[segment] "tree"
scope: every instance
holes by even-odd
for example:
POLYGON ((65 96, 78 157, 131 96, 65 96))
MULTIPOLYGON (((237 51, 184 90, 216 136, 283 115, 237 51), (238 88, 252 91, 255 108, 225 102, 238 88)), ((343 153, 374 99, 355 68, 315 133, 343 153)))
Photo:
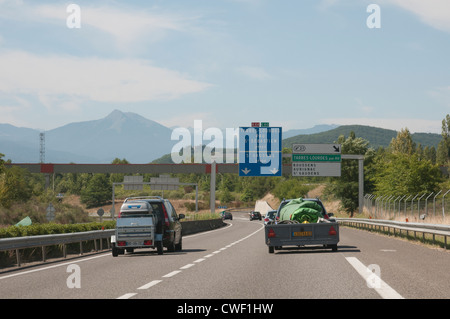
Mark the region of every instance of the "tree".
POLYGON ((244 202, 250 202, 254 200, 254 193, 252 189, 250 188, 245 188, 242 194, 241 195, 240 200, 244 202))
POLYGON ((230 191, 226 188, 220 192, 219 199, 221 203, 222 204, 226 204, 232 202, 234 198, 230 191))
POLYGON ((448 159, 448 149, 446 143, 444 139, 443 139, 439 142, 438 147, 436 153, 436 163, 442 166, 447 165, 448 159))
POLYGON ((436 191, 442 178, 438 165, 433 165, 430 160, 420 160, 416 154, 411 155, 404 153, 398 153, 388 155, 378 159, 378 169, 375 177, 376 191, 379 194, 390 194, 397 196, 422 192, 429 192, 436 191))
POLYGON ((445 119, 442 120, 442 129, 441 134, 443 139, 439 142, 436 154, 436 162, 440 165, 445 166, 443 165, 448 165, 448 161, 450 156, 450 116, 448 113, 445 118, 445 119))
MULTIPOLYGON (((110 181, 113 183, 118 183, 123 182, 125 174, 121 173, 111 173, 110 176, 110 181)), ((129 164, 129 162, 125 159, 120 160, 119 158, 115 158, 112 162, 111 164, 129 164)))
MULTIPOLYGON (((341 177, 336 179, 332 183, 327 186, 327 192, 332 194, 341 201, 341 207, 353 217, 354 212, 357 210, 359 203, 359 188, 358 175, 359 173, 358 162, 353 160, 342 161, 341 168, 341 177)), ((365 155, 364 166, 369 166, 369 165, 373 159, 374 151, 368 147, 369 142, 362 138, 356 138, 355 133, 352 131, 346 139, 344 135, 339 136, 337 143, 341 145, 341 150, 342 154, 348 154, 365 155)), ((367 187, 365 181, 365 187, 367 187)))
POLYGON ((297 179, 289 179, 282 182, 277 183, 277 184, 273 190, 274 195, 281 200, 284 199, 292 199, 306 196, 310 188, 303 184, 297 179))
POLYGON ((0 153, 0 174, 3 172, 4 168, 4 160, 1 158, 4 157, 4 154, 0 153))
POLYGON ((95 174, 89 182, 86 188, 81 191, 81 200, 88 208, 100 206, 107 203, 111 200, 112 194, 112 187, 108 178, 105 174, 95 174))
POLYGON ((408 129, 404 127, 404 129, 397 133, 397 137, 392 139, 391 144, 390 142, 389 148, 392 153, 401 153, 411 155, 415 153, 416 151, 416 146, 412 139, 412 137, 408 129))
POLYGON ((434 146, 428 147, 430 146, 426 146, 424 149, 424 159, 429 160, 430 160, 432 164, 436 164, 436 150, 434 146))
POLYGON ((30 182, 30 173, 24 169, 20 168, 16 166, 9 168, 0 168, 0 171, 4 171, 0 175, 0 205, 6 207, 10 207, 12 203, 17 202, 24 202, 31 198, 33 193, 33 188, 30 182))
POLYGON ((92 177, 92 174, 88 173, 65 173, 62 178, 59 182, 56 188, 57 192, 64 193, 69 193, 79 195, 81 195, 82 190, 86 188, 88 184, 92 177))

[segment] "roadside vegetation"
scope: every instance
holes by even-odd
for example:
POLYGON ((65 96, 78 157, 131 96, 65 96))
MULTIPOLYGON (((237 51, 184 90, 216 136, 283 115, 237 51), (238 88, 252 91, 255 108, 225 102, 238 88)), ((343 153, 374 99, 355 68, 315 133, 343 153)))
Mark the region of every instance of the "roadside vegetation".
MULTIPOLYGON (((71 173, 51 175, 49 188, 45 189, 45 177, 41 174, 32 174, 23 169, 16 167, 6 168, 4 155, 0 153, 0 228, 14 225, 28 216, 34 224, 47 223, 46 210, 50 202, 55 208, 54 224, 73 224, 88 223, 98 221, 92 213, 100 207, 112 206, 112 182, 123 182, 124 174, 75 174, 71 173), (64 194, 64 198, 58 198, 57 194, 64 194), (78 202, 69 200, 77 197, 78 202)), ((342 154, 365 154, 364 167, 364 194, 407 194, 421 192, 436 192, 441 189, 450 189, 450 182, 446 174, 450 157, 450 115, 442 121, 442 139, 437 148, 413 143, 411 132, 406 128, 401 130, 387 148, 381 147, 374 149, 369 147, 369 141, 357 136, 352 132, 347 136, 341 135, 338 140, 329 142, 342 144, 342 154)), ((218 174, 216 178, 216 206, 237 207, 253 207, 256 201, 271 193, 278 199, 303 197, 320 185, 326 185, 320 195, 322 200, 339 204, 337 211, 351 217, 358 211, 358 161, 343 160, 341 178, 297 177, 288 176, 276 177, 240 177, 236 174, 218 174)), ((200 212, 208 214, 210 205, 210 176, 198 174, 176 174, 181 183, 196 183, 198 187, 198 207, 200 212)), ((195 214, 195 186, 184 186, 175 191, 164 191, 164 197, 180 202, 176 212, 195 214)), ((120 186, 116 186, 116 198, 119 202, 124 198, 130 196, 152 195, 161 196, 163 191, 153 191, 145 185, 143 191, 126 191, 120 186)), ((129 163, 126 159, 115 159, 111 164, 120 164, 129 163)), ((146 183, 157 175, 143 174, 143 178, 146 183)), ((290 148, 284 148, 282 153, 291 153, 290 148)), ((290 163, 290 158, 283 158, 284 163, 290 163)))

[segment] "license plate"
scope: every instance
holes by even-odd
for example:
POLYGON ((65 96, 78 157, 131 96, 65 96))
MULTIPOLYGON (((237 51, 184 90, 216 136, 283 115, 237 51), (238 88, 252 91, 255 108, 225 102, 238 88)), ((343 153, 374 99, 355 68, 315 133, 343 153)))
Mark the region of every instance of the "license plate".
POLYGON ((294 237, 299 237, 312 236, 312 231, 303 231, 301 232, 293 232, 292 235, 294 237))
POLYGON ((127 242, 127 246, 141 246, 142 244, 142 242, 127 242))

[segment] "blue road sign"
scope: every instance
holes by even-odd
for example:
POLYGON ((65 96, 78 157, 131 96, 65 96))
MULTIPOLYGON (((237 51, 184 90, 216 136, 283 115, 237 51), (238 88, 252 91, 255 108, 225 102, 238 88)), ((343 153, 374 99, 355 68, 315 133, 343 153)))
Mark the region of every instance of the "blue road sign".
POLYGON ((239 176, 281 176, 282 164, 282 131, 281 127, 240 127, 239 132, 239 176))

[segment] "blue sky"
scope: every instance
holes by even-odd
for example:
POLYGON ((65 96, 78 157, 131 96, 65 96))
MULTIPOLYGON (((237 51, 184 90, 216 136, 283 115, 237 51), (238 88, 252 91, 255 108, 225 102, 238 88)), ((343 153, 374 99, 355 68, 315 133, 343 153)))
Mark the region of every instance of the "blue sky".
POLYGON ((257 121, 266 121, 285 130, 309 128, 319 124, 360 124, 399 130, 406 127, 412 132, 441 132, 441 121, 450 110, 450 0, 218 0, 72 1, 80 7, 81 28, 68 28, 66 21, 73 11, 67 12, 68 1, 52 1, 0 0, 0 122, 44 130, 55 128, 69 123, 103 118, 115 109, 136 113, 167 126, 192 127, 195 120, 203 120, 203 127, 236 128, 257 121), (377 4, 380 9, 381 28, 368 28, 366 21, 370 14, 367 10, 368 4, 377 4))

